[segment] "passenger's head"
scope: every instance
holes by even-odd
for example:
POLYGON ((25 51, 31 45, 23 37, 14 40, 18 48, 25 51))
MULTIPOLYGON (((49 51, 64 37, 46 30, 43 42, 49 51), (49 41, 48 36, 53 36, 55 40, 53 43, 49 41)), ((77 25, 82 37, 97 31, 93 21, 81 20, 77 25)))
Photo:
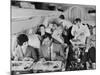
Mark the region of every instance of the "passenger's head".
POLYGON ((81 19, 80 18, 76 18, 73 22, 75 24, 80 24, 81 23, 81 19))
POLYGON ((60 15, 59 18, 61 19, 65 19, 64 15, 60 15))
POLYGON ((24 34, 20 34, 17 38, 17 42, 19 46, 27 46, 28 44, 28 36, 24 34))
POLYGON ((45 27, 42 23, 39 27, 40 32, 45 32, 45 27))

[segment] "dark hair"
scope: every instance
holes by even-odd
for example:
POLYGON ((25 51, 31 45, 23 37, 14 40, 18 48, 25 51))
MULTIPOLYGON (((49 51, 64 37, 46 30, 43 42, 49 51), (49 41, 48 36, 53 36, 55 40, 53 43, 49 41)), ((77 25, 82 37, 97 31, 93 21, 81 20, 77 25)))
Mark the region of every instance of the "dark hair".
POLYGON ((76 18, 73 22, 73 23, 77 22, 75 23, 81 22, 81 19, 80 18, 76 18))
POLYGON ((28 36, 25 34, 20 34, 17 38, 17 42, 21 47, 23 44, 23 43, 28 41, 28 36))
POLYGON ((36 33, 37 34, 41 35, 40 28, 43 27, 45 28, 45 25, 42 24, 38 26, 36 33))
POLYGON ((65 19, 64 15, 60 15, 59 18, 64 19, 65 19))
POLYGON ((42 24, 38 27, 41 28, 39 27, 44 27, 45 29, 45 25, 42 24))

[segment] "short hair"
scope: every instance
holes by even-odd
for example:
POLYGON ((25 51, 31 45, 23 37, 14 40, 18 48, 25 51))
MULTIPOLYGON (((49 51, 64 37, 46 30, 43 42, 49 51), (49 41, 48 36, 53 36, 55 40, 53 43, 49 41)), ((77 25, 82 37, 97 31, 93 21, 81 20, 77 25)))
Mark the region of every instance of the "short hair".
POLYGON ((59 18, 64 19, 65 19, 64 15, 60 15, 59 18))
POLYGON ((28 41, 28 36, 25 34, 20 34, 17 38, 17 42, 21 47, 23 44, 23 43, 28 41))
POLYGON ((76 18, 73 22, 75 23, 76 21, 76 23, 81 22, 81 19, 80 18, 76 18))
POLYGON ((44 27, 45 29, 45 25, 42 24, 38 27, 41 28, 39 27, 44 27))

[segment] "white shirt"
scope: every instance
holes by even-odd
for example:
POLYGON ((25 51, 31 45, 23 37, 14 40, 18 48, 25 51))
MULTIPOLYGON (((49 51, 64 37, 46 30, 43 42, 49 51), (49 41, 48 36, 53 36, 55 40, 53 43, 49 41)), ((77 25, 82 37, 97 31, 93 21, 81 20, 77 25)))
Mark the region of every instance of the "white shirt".
POLYGON ((38 35, 34 34, 35 35, 30 35, 28 36, 29 38, 29 42, 28 40, 29 45, 35 48, 40 48, 40 39, 39 41, 38 35))
POLYGON ((76 25, 73 25, 71 33, 74 37, 75 35, 74 39, 78 39, 83 43, 85 43, 86 37, 89 37, 90 36, 90 32, 87 26, 88 25, 82 25, 81 23, 80 28, 76 25))

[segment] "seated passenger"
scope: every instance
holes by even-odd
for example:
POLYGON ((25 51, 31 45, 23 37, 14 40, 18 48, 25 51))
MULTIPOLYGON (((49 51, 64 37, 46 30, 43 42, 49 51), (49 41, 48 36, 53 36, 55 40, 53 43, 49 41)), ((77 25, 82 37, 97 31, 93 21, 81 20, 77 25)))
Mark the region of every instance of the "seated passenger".
POLYGON ((44 25, 42 24, 41 24, 38 29, 36 35, 37 33, 39 35, 40 43, 41 46, 44 39, 45 38, 48 36, 51 36, 51 34, 46 32, 46 29, 44 25))
POLYGON ((20 34, 17 38, 18 47, 17 47, 15 51, 16 51, 15 55, 15 59, 13 60, 37 60, 38 58, 38 53, 36 49, 31 46, 28 45, 28 40, 29 40, 27 36, 28 35, 22 34, 20 34))
POLYGON ((51 37, 47 36, 46 36, 43 41, 41 46, 40 49, 41 56, 40 57, 45 59, 46 60, 51 60, 51 45, 52 41, 51 37))

